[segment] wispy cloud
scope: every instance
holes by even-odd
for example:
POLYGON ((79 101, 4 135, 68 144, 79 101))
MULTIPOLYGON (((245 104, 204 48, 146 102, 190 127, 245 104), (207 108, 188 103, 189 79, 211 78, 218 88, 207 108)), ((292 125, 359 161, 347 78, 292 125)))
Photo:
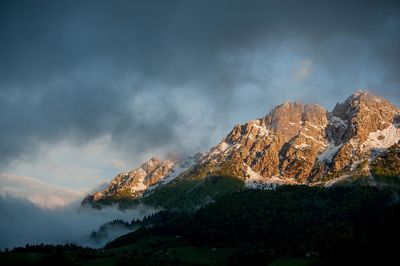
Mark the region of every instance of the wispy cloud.
POLYGON ((300 80, 304 80, 308 78, 312 75, 314 66, 312 61, 310 60, 305 59, 305 60, 300 61, 296 67, 294 74, 295 79, 300 80))
POLYGON ((44 208, 57 208, 64 207, 75 201, 79 201, 86 193, 82 191, 78 191, 53 185, 30 177, 4 174, 0 174, 0 196, 11 196, 26 199, 38 206, 44 208))

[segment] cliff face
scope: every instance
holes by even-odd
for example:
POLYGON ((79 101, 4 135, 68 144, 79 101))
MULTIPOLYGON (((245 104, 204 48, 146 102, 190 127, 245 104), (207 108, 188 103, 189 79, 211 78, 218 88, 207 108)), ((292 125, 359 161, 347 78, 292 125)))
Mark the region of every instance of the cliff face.
POLYGON ((140 167, 128 172, 119 174, 113 178, 106 189, 90 194, 83 200, 83 204, 90 203, 88 204, 99 202, 99 203, 116 202, 120 200, 132 200, 141 197, 145 192, 149 192, 172 181, 180 174, 185 171, 194 164, 194 161, 198 159, 198 155, 196 155, 183 160, 175 156, 171 156, 167 159, 163 161, 156 157, 154 157, 140 166, 140 167))
POLYGON ((400 132, 398 120, 400 110, 385 99, 370 94, 366 92, 357 92, 351 96, 343 104, 337 104, 333 111, 329 115, 330 122, 326 131, 327 132, 326 139, 329 145, 325 152, 321 154, 318 162, 316 162, 313 173, 310 177, 311 182, 320 179, 328 174, 337 173, 344 173, 352 170, 357 164, 374 159, 374 155, 384 150, 397 143, 400 139, 400 132))
POLYGON ((336 132, 332 132, 332 137, 337 141, 343 142, 352 139, 357 139, 362 143, 366 141, 371 132, 382 131, 390 125, 396 123, 396 119, 399 115, 399 109, 383 98, 375 96, 367 92, 357 92, 351 96, 343 103, 337 104, 331 114, 332 116, 341 119, 347 125, 348 125, 342 134, 333 134, 336 132))
POLYGON ((110 200, 127 199, 133 199, 141 196, 146 189, 151 186, 154 185, 169 174, 174 166, 174 162, 170 160, 166 160, 162 161, 157 158, 152 158, 138 168, 126 173, 120 173, 113 179, 105 190, 88 195, 84 201, 85 202, 100 201, 110 199, 110 200))
MULTIPOLYGON (((285 103, 275 108, 266 116, 257 120, 250 121, 243 125, 236 125, 233 129, 218 145, 214 147, 199 160, 197 169, 206 169, 201 173, 218 174, 218 169, 227 162, 235 166, 231 174, 245 179, 249 184, 258 183, 316 184, 330 182, 334 179, 346 174, 351 175, 354 169, 358 169, 357 165, 373 160, 376 154, 397 143, 400 139, 400 109, 386 100, 363 91, 358 91, 352 95, 343 103, 337 104, 332 112, 326 111, 323 107, 314 104, 306 105, 298 102, 292 103, 285 103)), ((368 166, 364 174, 369 175, 368 166)), ((194 173, 189 173, 187 177, 194 173)))
POLYGON ((153 188, 167 183, 172 180, 199 179, 214 175, 233 176, 244 180, 249 187, 261 187, 265 185, 290 184, 329 185, 344 178, 354 176, 371 176, 370 165, 379 154, 400 141, 400 109, 384 99, 363 91, 357 91, 344 102, 336 105, 331 113, 319 105, 287 102, 276 107, 265 117, 247 122, 243 125, 236 125, 222 141, 203 155, 191 158, 190 162, 183 163, 172 160, 161 161, 154 158, 131 172, 120 174, 112 180, 107 189, 88 196, 87 201, 96 201, 123 196, 129 198, 137 198, 153 188))
POLYGON ((311 170, 316 157, 319 152, 323 151, 325 143, 324 139, 325 135, 325 129, 328 123, 326 110, 318 105, 307 105, 297 103, 285 103, 277 107, 269 114, 265 117, 257 120, 251 121, 243 125, 236 125, 226 138, 223 139, 220 144, 213 148, 200 159, 200 163, 206 165, 213 164, 217 165, 227 160, 232 161, 244 167, 250 179, 256 174, 265 179, 282 177, 292 181, 303 182, 308 176, 311 170))

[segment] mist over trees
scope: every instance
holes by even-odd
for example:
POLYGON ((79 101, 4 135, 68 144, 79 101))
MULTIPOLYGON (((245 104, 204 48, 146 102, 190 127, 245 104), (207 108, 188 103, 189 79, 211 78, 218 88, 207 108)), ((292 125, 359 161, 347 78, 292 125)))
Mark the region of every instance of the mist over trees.
MULTIPOLYGON (((0 224, 0 249, 8 248, 12 248, 16 246, 25 246, 25 244, 38 244, 42 243, 51 244, 58 244, 73 243, 85 246, 98 247, 102 246, 105 242, 110 240, 119 235, 112 235, 100 242, 94 242, 90 237, 90 233, 106 222, 115 219, 119 219, 129 221, 136 217, 138 219, 157 211, 153 208, 139 205, 134 209, 126 210, 122 211, 114 206, 109 206, 101 209, 81 208, 79 202, 74 203, 64 208, 56 209, 43 209, 26 200, 7 196, 2 196, 0 199, 0 211, 1 215, 0 224)), ((121 230, 119 234, 127 233, 129 230, 121 230)))

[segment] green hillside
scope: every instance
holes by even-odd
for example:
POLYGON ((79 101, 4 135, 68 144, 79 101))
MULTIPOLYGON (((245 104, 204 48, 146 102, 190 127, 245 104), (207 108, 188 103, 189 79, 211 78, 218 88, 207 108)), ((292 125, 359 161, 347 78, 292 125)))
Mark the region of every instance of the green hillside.
POLYGON ((141 199, 141 202, 151 206, 167 208, 168 209, 174 208, 187 209, 197 208, 213 201, 223 195, 238 191, 244 189, 244 182, 241 180, 233 177, 221 176, 211 176, 201 179, 185 179, 177 180, 157 189, 152 193, 141 199))

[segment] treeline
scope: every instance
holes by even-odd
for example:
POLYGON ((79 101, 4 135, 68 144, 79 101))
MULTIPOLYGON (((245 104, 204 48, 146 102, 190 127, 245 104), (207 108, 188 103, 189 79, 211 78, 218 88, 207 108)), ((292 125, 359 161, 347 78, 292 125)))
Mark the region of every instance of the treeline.
POLYGON ((129 197, 121 196, 105 199, 95 202, 84 202, 83 205, 88 204, 95 208, 103 208, 101 207, 117 204, 120 209, 124 209, 133 208, 139 204, 143 204, 155 207, 159 207, 168 209, 193 210, 209 203, 221 195, 230 193, 244 189, 244 182, 238 178, 227 176, 210 176, 203 179, 196 179, 192 178, 185 180, 181 179, 172 181, 164 186, 157 188, 153 191, 146 192, 142 198, 134 199, 129 197))
POLYGON ((386 184, 391 185, 400 185, 400 142, 397 144, 392 146, 385 152, 381 154, 371 163, 371 167, 372 173, 376 179, 386 184))
POLYGON ((384 190, 372 187, 345 187, 323 188, 300 186, 282 186, 273 191, 262 191, 246 190, 224 196, 215 202, 203 207, 194 214, 173 213, 163 212, 152 216, 150 220, 162 222, 123 236, 108 244, 107 249, 126 245, 150 236, 178 236, 195 247, 235 248, 229 259, 229 264, 264 264, 282 257, 297 257, 314 256, 317 264, 334 265, 352 262, 357 264, 374 262, 379 263, 396 255, 397 244, 400 234, 400 206, 396 198, 398 192, 391 190, 384 190))
MULTIPOLYGON (((113 224, 140 228, 134 232, 124 235, 108 243, 103 250, 94 250, 75 246, 71 244, 62 246, 38 245, 15 249, 7 253, 20 254, 41 254, 34 264, 42 265, 80 265, 97 261, 108 262, 113 261, 114 265, 138 264, 143 265, 183 265, 197 262, 189 261, 194 257, 201 258, 202 252, 211 255, 219 250, 230 250, 217 261, 223 265, 266 265, 282 258, 301 258, 310 265, 384 265, 389 263, 391 259, 396 259, 400 234, 400 213, 399 190, 357 186, 328 188, 301 186, 282 186, 272 190, 242 190, 219 197, 215 201, 193 212, 179 211, 162 211, 146 217, 142 220, 133 220, 128 223, 117 219, 103 226, 103 230, 113 224)), ((0 255, 0 265, 20 265, 9 262, 12 256, 8 256, 0 255)))
POLYGON ((87 252, 93 252, 97 250, 88 247, 84 247, 71 243, 70 243, 63 245, 51 245, 43 243, 40 244, 27 244, 23 247, 16 247, 10 250, 9 249, 5 249, 4 253, 10 252, 19 253, 35 252, 44 253, 49 253, 53 252, 53 253, 69 251, 76 252, 76 251, 87 252))
POLYGON ((92 248, 78 246, 74 244, 56 245, 50 245, 42 243, 33 245, 28 244, 23 247, 16 247, 9 251, 8 249, 0 253, 0 265, 31 265, 52 266, 56 265, 58 266, 81 265, 80 262, 89 261, 98 258, 102 256, 100 251, 92 248))

